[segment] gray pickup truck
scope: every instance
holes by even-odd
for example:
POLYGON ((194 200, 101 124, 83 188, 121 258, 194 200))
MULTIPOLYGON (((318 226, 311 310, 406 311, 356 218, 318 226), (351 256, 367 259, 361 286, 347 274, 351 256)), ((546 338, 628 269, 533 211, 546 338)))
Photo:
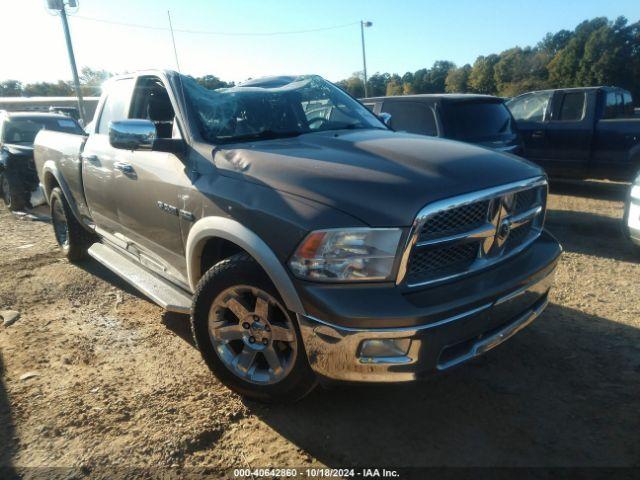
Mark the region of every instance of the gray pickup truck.
POLYGON ((80 260, 88 253, 166 309, 191 315, 192 333, 207 365, 224 384, 238 393, 263 401, 292 401, 308 393, 318 381, 393 382, 413 380, 454 367, 493 348, 530 323, 544 310, 561 247, 543 228, 548 184, 540 168, 520 158, 457 142, 392 131, 360 103, 319 76, 262 78, 227 90, 209 91, 179 73, 151 71, 117 77, 106 86, 87 136, 43 131, 34 142, 37 171, 51 208, 55 237, 70 260, 80 260))

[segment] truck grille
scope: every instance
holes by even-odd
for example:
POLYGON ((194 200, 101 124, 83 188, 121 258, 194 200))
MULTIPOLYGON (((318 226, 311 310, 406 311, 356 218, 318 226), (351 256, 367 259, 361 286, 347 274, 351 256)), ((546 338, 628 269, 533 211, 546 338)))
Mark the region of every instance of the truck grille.
POLYGON ((536 178, 436 202, 424 208, 419 214, 414 224, 401 264, 398 281, 411 287, 430 284, 458 277, 485 268, 518 252, 535 240, 542 230, 546 205, 547 183, 544 178, 536 178))

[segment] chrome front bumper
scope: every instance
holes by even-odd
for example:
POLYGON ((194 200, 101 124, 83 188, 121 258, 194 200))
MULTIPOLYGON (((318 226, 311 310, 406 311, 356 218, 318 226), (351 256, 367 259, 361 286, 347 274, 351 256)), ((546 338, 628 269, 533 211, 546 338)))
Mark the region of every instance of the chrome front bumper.
POLYGON ((332 380, 356 382, 399 382, 415 380, 434 372, 446 370, 485 353, 508 339, 527 326, 543 312, 548 302, 548 293, 553 281, 555 269, 543 278, 506 294, 491 302, 457 314, 436 322, 416 327, 385 329, 361 329, 340 327, 309 316, 298 316, 301 332, 311 367, 321 377, 332 380), (387 340, 394 339, 399 348, 394 355, 366 356, 362 354, 364 342, 372 340, 387 340))

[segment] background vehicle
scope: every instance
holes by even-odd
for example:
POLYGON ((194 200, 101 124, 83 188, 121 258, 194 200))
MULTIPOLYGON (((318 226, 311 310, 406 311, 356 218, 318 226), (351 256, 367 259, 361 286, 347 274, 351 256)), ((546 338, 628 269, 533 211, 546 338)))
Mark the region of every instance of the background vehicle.
POLYGON ((540 169, 526 160, 465 144, 392 131, 367 109, 330 83, 316 76, 263 78, 226 90, 210 91, 176 72, 144 72, 114 78, 105 90, 88 136, 42 131, 36 139, 35 156, 38 172, 50 204, 55 237, 70 260, 79 260, 88 253, 167 309, 191 314, 192 330, 206 364, 228 388, 260 400, 296 400, 311 390, 318 378, 353 381, 408 381, 455 366, 498 345, 534 320, 544 310, 561 247, 543 228, 548 184, 540 169))
POLYGON ((630 181, 640 167, 640 118, 634 116, 633 99, 628 91, 614 87, 588 87, 530 92, 519 96, 506 103, 516 121, 523 138, 526 158, 539 164, 552 176, 575 178, 593 178, 630 181))
POLYGON ((54 114, 15 112, 1 112, 0 117, 0 191, 5 204, 12 210, 20 210, 26 207, 31 207, 31 195, 38 190, 38 180, 33 159, 33 142, 38 132, 43 129, 78 134, 83 134, 82 129, 76 121, 66 116, 59 114, 54 114))
POLYGON ((623 219, 623 227, 625 236, 629 239, 636 252, 640 254, 640 174, 639 172, 629 190, 629 193, 626 201, 623 219))
MULTIPOLYGON (((46 97, 0 97, 0 110, 5 110, 11 112, 38 112, 55 113, 50 111, 51 107, 58 109, 71 109, 77 116, 77 97, 46 97)), ((99 97, 84 97, 83 99, 85 112, 87 120, 93 117, 96 107, 98 103, 99 97)), ((76 115, 70 115, 77 119, 76 115)))
POLYGON ((365 98, 360 101, 378 116, 384 113, 391 115, 389 125, 395 130, 462 141, 491 148, 508 153, 522 154, 521 140, 509 111, 501 98, 485 95, 463 94, 426 94, 417 95, 365 98))

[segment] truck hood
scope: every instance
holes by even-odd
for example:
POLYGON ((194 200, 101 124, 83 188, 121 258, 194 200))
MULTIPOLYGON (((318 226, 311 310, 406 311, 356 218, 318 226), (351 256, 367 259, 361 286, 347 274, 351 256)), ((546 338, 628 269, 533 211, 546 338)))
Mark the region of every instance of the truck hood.
POLYGON ((469 192, 542 175, 542 170, 528 161, 513 156, 458 142, 404 133, 371 129, 373 130, 339 131, 305 134, 298 137, 229 145, 215 151, 214 162, 218 167, 242 176, 247 180, 319 202, 345 212, 372 226, 408 226, 422 207, 433 201, 469 192))

